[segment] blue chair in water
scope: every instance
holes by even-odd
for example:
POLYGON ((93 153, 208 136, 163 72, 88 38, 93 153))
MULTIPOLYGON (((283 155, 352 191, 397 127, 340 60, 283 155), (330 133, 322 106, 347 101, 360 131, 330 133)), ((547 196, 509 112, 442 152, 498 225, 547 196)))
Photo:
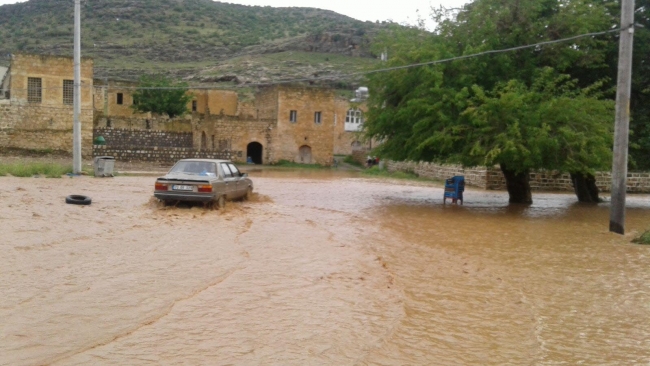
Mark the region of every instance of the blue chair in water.
POLYGON ((449 198, 452 200, 452 203, 457 203, 459 200, 461 205, 463 204, 463 195, 465 184, 464 180, 464 176, 456 176, 445 180, 444 196, 443 200, 443 204, 446 204, 446 199, 449 198))

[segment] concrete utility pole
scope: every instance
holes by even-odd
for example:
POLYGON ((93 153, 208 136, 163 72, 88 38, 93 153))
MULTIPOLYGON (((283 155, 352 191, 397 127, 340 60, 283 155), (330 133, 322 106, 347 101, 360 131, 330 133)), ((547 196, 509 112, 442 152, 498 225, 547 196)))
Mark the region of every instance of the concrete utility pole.
POLYGON ((80 31, 81 28, 80 23, 80 0, 75 0, 74 25, 74 81, 73 108, 74 112, 73 133, 73 170, 74 174, 79 174, 82 172, 81 139, 81 124, 80 120, 81 108, 81 72, 80 31))
POLYGON ((619 49, 618 80, 617 89, 616 112, 613 159, 610 219, 610 232, 625 234, 625 214, 627 179, 628 149, 629 141, 630 102, 632 66, 635 0, 622 0, 620 44, 619 49))

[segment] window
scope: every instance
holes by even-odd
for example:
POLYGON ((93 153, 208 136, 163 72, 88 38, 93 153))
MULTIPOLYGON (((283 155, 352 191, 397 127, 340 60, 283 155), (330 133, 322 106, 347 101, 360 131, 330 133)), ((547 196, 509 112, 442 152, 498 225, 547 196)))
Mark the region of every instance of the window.
POLYGON ((123 105, 124 103, 123 104, 124 100, 124 96, 123 93, 117 93, 117 98, 116 103, 119 105, 123 105))
POLYGON ((314 113, 314 122, 317 124, 321 124, 322 122, 322 112, 319 111, 314 113))
POLYGON ((42 78, 34 78, 28 77, 28 99, 27 97, 29 103, 42 103, 42 78))
POLYGON ((196 112, 197 110, 197 102, 198 101, 194 100, 192 102, 192 112, 196 112))
POLYGON ((362 129, 363 119, 363 112, 358 109, 349 109, 346 115, 345 126, 345 131, 359 131, 362 129))
POLYGON ((63 80, 63 104, 70 105, 72 105, 74 101, 74 81, 72 80, 63 80))
POLYGON ((233 177, 233 175, 228 166, 226 163, 222 163, 221 165, 224 175, 224 177, 229 178, 233 177))
POLYGON ((296 123, 297 121, 297 111, 295 110, 291 110, 290 112, 290 116, 289 121, 293 123, 296 123))
POLYGON ((237 177, 242 175, 238 169, 234 164, 228 164, 229 168, 233 175, 237 177))

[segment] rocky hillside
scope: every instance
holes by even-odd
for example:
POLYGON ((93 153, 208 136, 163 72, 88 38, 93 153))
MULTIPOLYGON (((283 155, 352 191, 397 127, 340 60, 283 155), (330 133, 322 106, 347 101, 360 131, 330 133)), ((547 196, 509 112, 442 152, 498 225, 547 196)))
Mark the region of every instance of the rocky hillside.
MULTIPOLYGON (((328 73, 334 74, 355 71, 366 66, 374 60, 369 47, 374 35, 386 25, 360 21, 329 11, 310 8, 280 8, 247 6, 204 0, 82 0, 82 55, 95 58, 96 76, 130 78, 146 72, 163 72, 198 81, 250 82, 288 77, 306 77, 328 73)), ((18 51, 52 54, 72 55, 74 9, 72 0, 30 0, 23 3, 0 6, 0 55, 6 58, 7 54, 18 51)))

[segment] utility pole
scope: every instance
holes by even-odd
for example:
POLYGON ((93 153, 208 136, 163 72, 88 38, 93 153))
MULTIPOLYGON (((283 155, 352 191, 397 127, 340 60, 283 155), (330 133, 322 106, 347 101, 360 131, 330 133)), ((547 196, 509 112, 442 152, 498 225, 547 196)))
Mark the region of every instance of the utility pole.
POLYGON ((81 137, 81 124, 80 120, 81 108, 81 58, 80 45, 81 41, 80 10, 80 0, 75 0, 74 21, 74 79, 73 108, 74 112, 73 133, 73 170, 74 174, 80 174, 82 171, 82 165, 81 146, 82 142, 81 137))
POLYGON ((627 179, 628 149, 629 141, 630 102, 632 67, 634 20, 634 0, 622 0, 618 74, 614 144, 612 176, 610 220, 610 232, 625 234, 625 214, 627 179))

